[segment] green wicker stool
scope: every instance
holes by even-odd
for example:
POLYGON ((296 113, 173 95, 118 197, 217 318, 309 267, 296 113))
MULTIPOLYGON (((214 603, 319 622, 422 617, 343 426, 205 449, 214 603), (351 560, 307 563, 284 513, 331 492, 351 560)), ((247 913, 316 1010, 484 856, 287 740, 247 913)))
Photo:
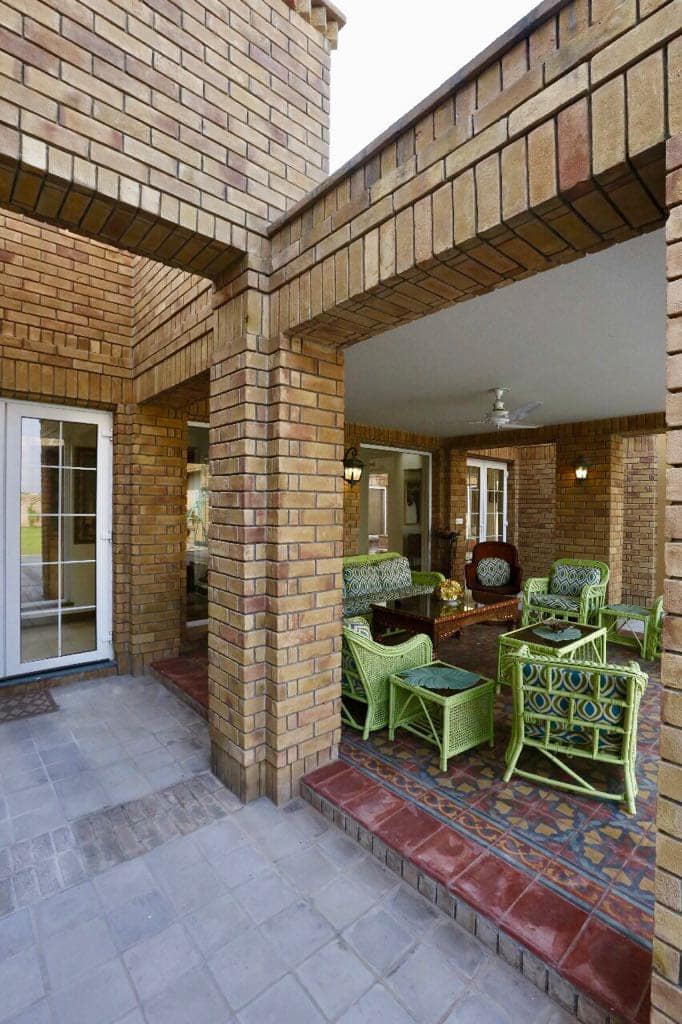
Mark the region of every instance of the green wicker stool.
POLYGON ((663 597, 658 597, 651 609, 641 606, 621 604, 608 605, 599 610, 599 625, 607 629, 607 641, 639 649, 642 657, 647 660, 654 660, 660 656, 663 615, 663 597), (642 622, 644 627, 642 633, 627 628, 628 622, 642 622), (626 632, 619 630, 619 622, 624 623, 626 632))
MULTIPOLYGON (((485 742, 493 747, 493 705, 496 685, 494 681, 471 675, 472 681, 462 690, 428 688, 410 683, 403 675, 390 676, 389 719, 389 739, 394 740, 396 728, 403 728, 437 747, 440 753, 440 770, 445 771, 450 757, 485 742)), ((455 667, 436 661, 424 668, 451 670, 455 667)))

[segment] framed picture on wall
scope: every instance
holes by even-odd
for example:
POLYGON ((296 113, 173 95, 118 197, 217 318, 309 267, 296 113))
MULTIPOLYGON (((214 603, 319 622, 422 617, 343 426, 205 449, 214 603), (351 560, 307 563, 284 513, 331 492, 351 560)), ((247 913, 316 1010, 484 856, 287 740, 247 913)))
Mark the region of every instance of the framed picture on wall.
POLYGON ((422 497, 422 473, 421 469, 405 470, 404 487, 405 502, 404 515, 404 524, 407 526, 419 525, 420 520, 422 497))

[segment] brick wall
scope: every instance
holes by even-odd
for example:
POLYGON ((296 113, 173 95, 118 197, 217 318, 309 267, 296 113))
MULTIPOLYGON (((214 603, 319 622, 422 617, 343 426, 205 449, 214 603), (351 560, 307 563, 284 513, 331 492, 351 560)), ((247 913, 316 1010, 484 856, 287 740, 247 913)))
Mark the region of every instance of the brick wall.
POLYGON ((658 517, 657 513, 658 495, 658 472, 655 435, 642 435, 625 438, 624 535, 622 552, 623 602, 649 606, 656 597, 657 577, 658 517))
POLYGON ((129 399, 131 386, 133 259, 126 253, 11 213, 0 211, 0 388, 6 396, 83 404, 107 408, 129 399))
POLYGON ((550 565, 556 556, 556 465, 555 448, 553 444, 536 445, 517 448, 518 482, 518 522, 517 541, 524 578, 546 575, 550 565))
POLYGON ((559 264, 663 222, 665 213, 663 148, 674 103, 666 104, 667 90, 673 98, 679 82, 679 8, 676 1, 640 4, 633 0, 600 4, 578 0, 543 6, 435 92, 275 226, 272 283, 279 291, 279 328, 339 345, 357 341, 506 283, 559 264))
POLYGON ((256 237, 265 235, 267 223, 308 192, 327 172, 329 107, 330 26, 311 24, 282 0, 218 0, 164 0, 163 4, 145 0, 133 6, 120 0, 104 0, 96 5, 70 4, 66 10, 55 0, 26 5, 22 0, 6 0, 0 42, 3 58, 1 165, 21 165, 20 175, 4 166, 0 181, 0 197, 15 208, 58 220, 65 226, 214 277, 241 249, 257 249, 256 237))
POLYGON ((682 619, 682 284, 682 134, 677 134, 667 145, 667 190, 670 213, 666 226, 668 287, 667 292, 668 325, 667 338, 667 445, 665 599, 664 653, 662 664, 663 689, 661 718, 662 722, 658 784, 655 894, 654 971, 652 982, 652 1022, 682 1021, 682 619))

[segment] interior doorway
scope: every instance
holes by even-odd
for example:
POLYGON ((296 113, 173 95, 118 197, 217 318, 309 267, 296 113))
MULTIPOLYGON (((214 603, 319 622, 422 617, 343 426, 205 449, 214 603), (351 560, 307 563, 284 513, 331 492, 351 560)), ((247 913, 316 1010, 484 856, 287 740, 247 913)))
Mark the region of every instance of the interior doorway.
POLYGON ((208 424, 190 422, 188 427, 186 520, 186 625, 197 626, 208 623, 208 553, 209 497, 208 424))
POLYGON ((360 456, 366 467, 360 482, 360 528, 361 550, 368 553, 396 551, 408 558, 412 569, 418 571, 430 566, 431 475, 431 457, 429 453, 410 450, 361 445, 360 456))

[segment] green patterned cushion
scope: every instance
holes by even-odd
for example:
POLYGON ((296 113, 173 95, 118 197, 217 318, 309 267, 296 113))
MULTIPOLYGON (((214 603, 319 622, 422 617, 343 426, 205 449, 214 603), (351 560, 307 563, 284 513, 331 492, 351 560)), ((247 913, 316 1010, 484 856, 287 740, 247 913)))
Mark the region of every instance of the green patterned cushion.
POLYGON ((345 597, 343 604, 343 613, 345 617, 358 616, 369 612, 372 604, 377 604, 392 600, 396 600, 413 596, 432 593, 434 588, 432 584, 419 584, 391 591, 383 591, 358 597, 345 597))
POLYGON ((361 636, 366 639, 372 640, 371 629, 366 619, 359 616, 344 618, 343 623, 343 628, 361 636))
POLYGON ((503 586, 509 583, 511 576, 511 568, 509 564, 506 560, 495 557, 481 559, 477 566, 477 576, 480 583, 487 587, 496 587, 503 586))
POLYGON ((549 586, 549 592, 556 595, 571 596, 579 595, 585 586, 601 583, 601 573, 597 567, 574 565, 559 562, 555 564, 549 586))
POLYGON ((533 593, 530 597, 530 601, 531 605, 555 609, 563 611, 577 611, 579 608, 579 602, 577 598, 551 593, 533 593))
POLYGON ((367 564, 343 566, 344 597, 350 598, 359 597, 378 592, 382 589, 382 583, 376 566, 367 564))
POLYGON ((401 557, 400 558, 390 559, 379 562, 376 567, 381 581, 381 587, 387 590, 393 590, 411 586, 412 582, 411 572, 409 562, 407 558, 401 557))

